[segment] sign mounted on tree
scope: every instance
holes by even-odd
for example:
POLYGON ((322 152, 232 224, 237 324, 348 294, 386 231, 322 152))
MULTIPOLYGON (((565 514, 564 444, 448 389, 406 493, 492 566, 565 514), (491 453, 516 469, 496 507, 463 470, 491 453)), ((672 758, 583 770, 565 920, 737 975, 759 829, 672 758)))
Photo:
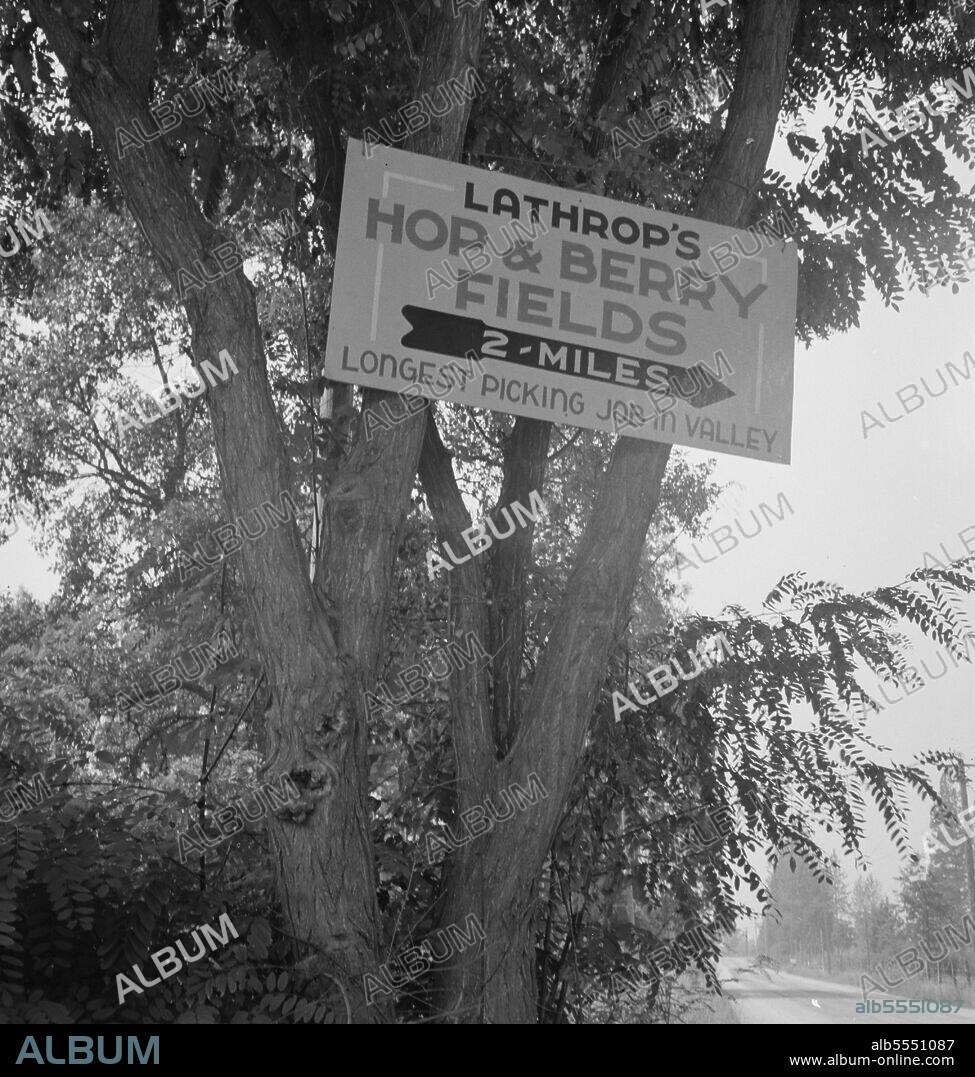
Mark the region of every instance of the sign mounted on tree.
POLYGON ((424 392, 471 406, 782 463, 790 459, 797 254, 791 243, 764 244, 751 233, 380 146, 367 159, 361 141, 349 139, 325 368, 329 378, 399 392, 414 383, 424 392), (459 359, 467 357, 469 374, 454 381, 459 359), (484 363, 475 378, 473 359, 484 363))

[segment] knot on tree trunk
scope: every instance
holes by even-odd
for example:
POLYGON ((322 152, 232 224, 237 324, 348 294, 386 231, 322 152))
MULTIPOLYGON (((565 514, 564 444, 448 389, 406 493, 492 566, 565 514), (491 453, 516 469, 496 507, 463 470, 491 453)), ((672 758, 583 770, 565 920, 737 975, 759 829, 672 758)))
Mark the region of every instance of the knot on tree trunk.
POLYGON ((299 797, 275 812, 275 817, 280 821, 300 825, 311 816, 320 800, 330 797, 337 783, 337 771, 329 761, 314 762, 306 767, 290 769, 288 775, 299 789, 299 797))

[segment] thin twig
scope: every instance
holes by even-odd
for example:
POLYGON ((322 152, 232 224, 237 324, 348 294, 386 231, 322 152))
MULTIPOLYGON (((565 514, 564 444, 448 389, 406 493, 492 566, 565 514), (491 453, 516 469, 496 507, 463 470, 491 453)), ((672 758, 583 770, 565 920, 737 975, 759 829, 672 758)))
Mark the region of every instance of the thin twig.
POLYGON ((246 713, 258 690, 266 678, 266 673, 262 673, 248 700, 237 719, 232 730, 214 760, 214 762, 207 772, 206 778, 211 773, 218 763, 230 741, 233 738, 240 723, 246 713))

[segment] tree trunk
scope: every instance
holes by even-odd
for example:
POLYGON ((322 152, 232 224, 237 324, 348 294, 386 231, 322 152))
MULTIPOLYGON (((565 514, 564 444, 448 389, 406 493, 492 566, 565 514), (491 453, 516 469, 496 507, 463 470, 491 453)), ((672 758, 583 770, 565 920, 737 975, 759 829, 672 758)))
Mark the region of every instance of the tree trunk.
POLYGON ((476 854, 450 866, 452 870, 476 872, 476 877, 467 874, 468 884, 449 888, 442 923, 462 925, 473 911, 484 929, 485 939, 478 947, 455 955, 439 979, 437 1006, 445 1020, 471 1024, 536 1024, 538 995, 535 973, 535 937, 533 919, 535 892, 533 888, 514 893, 507 884, 512 875, 511 850, 503 843, 497 843, 490 857, 476 854))

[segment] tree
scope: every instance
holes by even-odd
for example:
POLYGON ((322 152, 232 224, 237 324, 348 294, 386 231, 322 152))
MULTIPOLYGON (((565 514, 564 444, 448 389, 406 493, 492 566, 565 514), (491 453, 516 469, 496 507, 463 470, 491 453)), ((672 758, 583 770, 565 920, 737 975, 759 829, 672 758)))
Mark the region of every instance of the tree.
POLYGON ((762 921, 758 949, 782 963, 794 959, 803 966, 818 966, 830 974, 836 949, 842 944, 844 932, 841 916, 845 900, 845 885, 841 868, 835 857, 830 859, 827 877, 810 870, 804 861, 790 854, 777 860, 768 883, 773 912, 762 921))
POLYGON ((950 753, 931 753, 942 770, 938 801, 933 805, 930 815, 930 826, 937 835, 936 843, 941 846, 933 850, 928 861, 904 872, 901 877, 900 900, 912 944, 919 945, 927 965, 937 967, 939 983, 945 963, 957 987, 957 969, 962 968, 971 983, 971 965, 965 953, 957 954, 942 942, 945 929, 950 925, 960 925, 970 910, 964 843, 966 836, 957 823, 961 805, 957 780, 957 757, 950 753), (928 955, 935 956, 943 949, 948 951, 939 960, 931 961, 928 955))
POLYGON ((851 901, 855 937, 862 948, 863 959, 867 967, 872 967, 878 961, 878 956, 884 949, 884 935, 880 927, 888 918, 888 903, 876 878, 870 874, 857 877, 852 888, 851 901))
MULTIPOLYGON (((397 557, 417 475, 441 541, 454 537, 471 523, 443 429, 450 410, 431 406, 366 441, 363 416, 389 395, 367 389, 357 413, 349 386, 321 385, 315 374, 325 326, 312 315, 304 329, 310 447, 300 459, 275 407, 254 291, 240 269, 187 292, 184 273, 229 239, 228 221, 256 179, 264 202, 298 206, 314 236, 293 254, 313 296, 326 296, 337 227, 345 134, 357 134, 404 99, 430 93, 474 64, 490 87, 484 100, 459 106, 405 140, 406 148, 449 159, 525 156, 529 176, 561 170, 561 182, 739 227, 750 224, 779 199, 804 220, 799 332, 804 339, 854 324, 867 274, 890 301, 899 297, 898 257, 916 269, 932 262, 939 242, 963 243, 972 203, 948 176, 938 151, 910 139, 868 159, 858 155, 856 132, 825 131, 822 146, 798 130, 797 116, 823 93, 832 101, 883 72, 894 104, 964 63, 964 42, 952 39, 945 6, 861 5, 828 10, 796 0, 755 0, 705 16, 687 5, 502 3, 450 10, 420 2, 410 12, 353 0, 242 0, 232 17, 214 15, 214 48, 198 11, 172 0, 72 0, 57 8, 31 0, 29 22, 9 2, 3 9, 5 66, 12 70, 7 185, 19 205, 40 196, 41 163, 55 157, 46 116, 65 91, 72 105, 59 176, 69 173, 79 193, 129 210, 182 305, 189 328, 185 349, 197 371, 229 351, 240 373, 205 395, 228 520, 292 491, 303 494, 312 521, 310 563, 294 520, 239 550, 243 594, 266 689, 264 752, 270 777, 289 775, 302 789, 302 811, 276 816, 271 828, 279 900, 310 961, 345 984, 357 1022, 389 1019, 388 1005, 367 1006, 362 977, 380 964, 381 936, 369 779, 367 694, 379 681, 393 607, 397 557), (637 100, 681 84, 691 58, 703 52, 734 54, 734 88, 720 133, 695 113, 671 135, 613 166, 609 128, 637 100), (137 142, 174 118, 172 107, 146 107, 205 73, 217 80, 220 64, 247 74, 255 88, 253 108, 225 100, 202 120, 180 115, 170 134, 137 142), (814 172, 807 188, 765 171, 774 132, 778 122, 794 123, 789 149, 814 172), (387 83, 375 88, 358 44, 376 22, 401 28, 370 49, 387 83), (54 55, 67 75, 63 86, 51 74, 54 55)), ((450 677, 450 766, 456 815, 463 817, 495 792, 538 772, 549 793, 539 804, 453 853, 438 880, 437 924, 463 923, 475 912, 487 927, 482 961, 447 961, 438 973, 440 1008, 464 1020, 529 1022, 536 1006, 533 922, 540 879, 567 806, 626 620, 671 453, 670 446, 624 438, 612 445, 589 516, 579 522, 571 568, 531 634, 527 609, 536 525, 450 573, 446 640, 487 640, 490 666, 450 677)), ((823 773, 806 795, 855 842, 859 831, 828 745, 850 746, 840 712, 856 698, 853 654, 893 676, 905 665, 886 629, 902 616, 949 642, 954 639, 953 594, 971 589, 962 571, 928 572, 862 599, 790 579, 772 595, 805 606, 800 623, 780 613, 771 627, 732 611, 738 658, 656 715, 772 727, 774 752, 790 773, 814 757, 823 773), (814 706, 823 740, 800 744, 781 732, 784 712, 802 699, 814 706), (771 665, 754 705, 743 680, 771 665)), ((521 418, 493 425, 497 507, 546 487, 553 426, 521 418)), ((778 788, 769 811, 749 814, 774 839, 782 831, 814 859, 814 846, 778 788)), ((887 771, 853 759, 857 778, 889 813, 892 782, 925 783, 914 770, 887 771)), ((703 620, 674 635, 672 642, 695 645, 727 625, 703 620)), ((950 149, 968 153, 960 125, 949 118, 941 130, 950 149)), ((18 295, 30 293, 29 269, 4 270, 18 295)), ((19 471, 9 483, 28 504, 33 496, 19 471)), ((773 780, 756 766, 744 784, 773 780)))

